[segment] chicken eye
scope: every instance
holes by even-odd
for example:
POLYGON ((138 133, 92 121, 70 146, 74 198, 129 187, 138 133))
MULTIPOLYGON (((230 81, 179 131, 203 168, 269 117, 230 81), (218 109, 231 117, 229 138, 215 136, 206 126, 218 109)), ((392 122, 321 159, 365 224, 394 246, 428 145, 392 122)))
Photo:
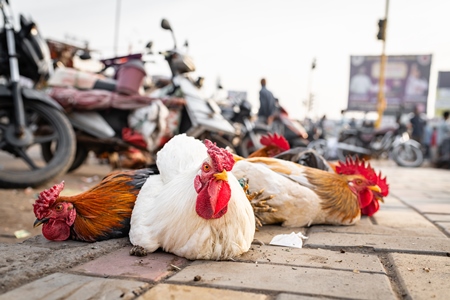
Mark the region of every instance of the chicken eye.
POLYGON ((355 182, 357 185, 361 185, 362 184, 362 180, 360 179, 356 179, 355 182))
POLYGON ((206 172, 210 171, 210 167, 211 168, 208 164, 204 164, 203 167, 203 171, 206 172))
POLYGON ((56 211, 61 211, 62 209, 62 205, 60 204, 58 204, 55 208, 56 211))

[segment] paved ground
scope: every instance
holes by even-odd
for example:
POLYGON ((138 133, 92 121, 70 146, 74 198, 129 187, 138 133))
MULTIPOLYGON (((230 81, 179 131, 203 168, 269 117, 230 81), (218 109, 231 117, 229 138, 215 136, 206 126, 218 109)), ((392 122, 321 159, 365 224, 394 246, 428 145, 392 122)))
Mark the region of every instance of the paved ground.
MULTIPOLYGON (((167 253, 157 252, 141 259, 127 254, 131 246, 126 238, 90 244, 71 242, 49 243, 39 234, 20 243, 0 243, 0 299, 232 299, 274 299, 278 300, 317 299, 450 299, 450 171, 427 168, 410 169, 400 168, 389 162, 373 162, 374 166, 388 176, 391 193, 374 217, 362 219, 357 225, 348 227, 330 226, 313 226, 309 228, 285 228, 274 226, 265 227, 256 234, 256 238, 265 244, 255 243, 250 251, 235 261, 220 262, 212 261, 189 261, 167 253), (301 232, 309 237, 301 250, 267 245, 275 234, 301 232)), ((92 178, 93 174, 84 170, 78 181, 74 178, 72 189, 76 191, 76 185, 85 187, 86 178, 92 178)), ((108 168, 94 168, 100 177, 108 168)), ((16 191, 18 195, 30 198, 24 191, 16 191)))

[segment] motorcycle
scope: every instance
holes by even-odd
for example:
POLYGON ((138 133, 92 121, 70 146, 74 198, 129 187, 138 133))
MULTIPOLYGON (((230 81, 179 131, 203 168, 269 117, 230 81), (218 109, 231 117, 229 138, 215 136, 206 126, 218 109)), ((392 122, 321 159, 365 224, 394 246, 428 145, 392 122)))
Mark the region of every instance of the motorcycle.
MULTIPOLYGON (((129 119, 135 109, 153 106, 157 100, 137 93, 145 73, 142 61, 137 60, 133 54, 129 57, 119 57, 115 59, 109 59, 104 61, 106 67, 114 66, 118 70, 116 79, 106 78, 99 78, 91 74, 68 68, 57 70, 56 74, 49 79, 47 93, 65 108, 67 116, 75 131, 76 137, 76 152, 74 160, 68 172, 78 169, 84 162, 91 151, 99 158, 108 158, 113 167, 140 168, 152 163, 154 156, 150 151, 146 141, 138 132, 130 128, 129 119)), ((53 157, 53 151, 49 144, 42 144, 42 155, 47 161, 53 157)))
POLYGON ((75 137, 72 128, 61 107, 44 93, 36 89, 32 81, 37 83, 48 77, 52 70, 52 65, 48 48, 35 23, 20 14, 20 30, 15 30, 12 13, 10 9, 8 0, 0 0, 0 7, 4 21, 4 26, 0 33, 0 74, 1 78, 0 89, 0 188, 13 188, 36 187, 49 181, 67 172, 74 158, 75 152, 75 137), (46 161, 39 154, 39 147, 43 144, 49 144, 54 154, 50 160, 46 161))
POLYGON ((305 129, 299 121, 294 119, 290 117, 288 113, 283 107, 279 106, 279 111, 271 125, 272 131, 278 133, 286 138, 291 148, 298 147, 307 147, 308 143, 308 134, 305 129))
POLYGON ((271 131, 266 125, 253 122, 251 113, 252 109, 251 103, 247 99, 231 98, 229 100, 228 106, 221 106, 222 115, 233 124, 236 129, 236 136, 233 140, 233 143, 239 156, 246 157, 253 152, 262 147, 260 140, 262 136, 266 135, 271 131))
POLYGON ((167 62, 170 68, 172 76, 169 83, 168 81, 163 87, 157 89, 150 93, 150 97, 157 98, 165 98, 176 97, 185 99, 185 104, 178 109, 171 110, 172 115, 178 116, 176 121, 180 124, 177 129, 177 133, 185 133, 190 136, 203 140, 208 139, 214 142, 220 147, 227 148, 233 152, 237 152, 234 146, 230 141, 230 137, 236 136, 235 128, 222 116, 220 108, 214 100, 206 97, 202 94, 201 88, 203 79, 199 78, 195 80, 188 75, 195 70, 195 65, 192 58, 178 49, 174 33, 170 23, 164 18, 161 23, 162 28, 171 32, 174 44, 173 49, 165 51, 159 52, 167 62))
POLYGON ((353 156, 356 155, 378 158, 383 157, 389 158, 390 156, 399 166, 408 167, 419 167, 424 162, 424 156, 419 143, 409 138, 409 134, 402 125, 397 127, 388 127, 380 129, 364 128, 347 129, 341 132, 337 148, 337 153, 340 160, 345 161, 347 155, 353 156))

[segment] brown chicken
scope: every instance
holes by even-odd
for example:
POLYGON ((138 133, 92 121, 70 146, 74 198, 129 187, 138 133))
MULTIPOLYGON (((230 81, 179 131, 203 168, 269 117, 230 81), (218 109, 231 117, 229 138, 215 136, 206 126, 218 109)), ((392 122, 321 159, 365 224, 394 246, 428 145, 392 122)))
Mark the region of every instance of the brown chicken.
POLYGON ((64 182, 56 185, 51 188, 40 193, 39 197, 33 205, 36 218, 34 226, 43 225, 42 233, 47 240, 62 241, 68 239, 91 242, 127 236, 130 229, 130 219, 137 195, 149 176, 158 173, 152 169, 135 170, 115 172, 108 175, 97 185, 89 190, 74 196, 59 196, 64 187, 64 182))
POLYGON ((280 153, 290 149, 290 146, 287 140, 282 136, 276 133, 273 134, 269 133, 261 137, 260 142, 264 147, 261 148, 255 151, 248 156, 249 158, 254 157, 271 157, 275 156, 280 153))

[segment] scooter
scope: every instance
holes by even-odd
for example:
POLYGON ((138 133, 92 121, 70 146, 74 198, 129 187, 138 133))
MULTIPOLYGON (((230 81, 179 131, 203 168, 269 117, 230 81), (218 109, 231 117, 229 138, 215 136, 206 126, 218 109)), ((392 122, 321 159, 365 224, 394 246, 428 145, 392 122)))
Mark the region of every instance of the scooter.
POLYGON ((0 7, 4 21, 3 29, 0 33, 0 74, 1 78, 0 89, 0 188, 11 188, 37 187, 65 173, 72 163, 75 153, 75 136, 71 126, 61 107, 43 92, 35 89, 35 85, 42 80, 46 79, 52 72, 52 65, 48 48, 35 23, 20 15, 20 30, 16 31, 14 27, 13 19, 8 0, 0 0, 0 7), (53 151, 52 159, 44 160, 39 154, 39 147, 44 144, 49 144, 53 151), (26 82, 26 86, 21 82, 26 82))
POLYGON ((174 44, 173 49, 167 51, 159 52, 166 60, 170 68, 172 76, 170 83, 161 88, 157 89, 150 93, 150 97, 157 98, 179 97, 185 99, 185 104, 178 112, 172 111, 180 116, 178 120, 179 124, 178 133, 184 133, 199 139, 208 139, 214 142, 220 147, 227 148, 235 152, 235 147, 230 141, 230 137, 236 136, 236 129, 222 116, 220 108, 214 100, 204 97, 201 90, 202 78, 194 79, 190 77, 190 73, 195 71, 195 65, 192 58, 178 49, 174 33, 170 23, 164 18, 161 23, 162 28, 171 32, 174 44))

